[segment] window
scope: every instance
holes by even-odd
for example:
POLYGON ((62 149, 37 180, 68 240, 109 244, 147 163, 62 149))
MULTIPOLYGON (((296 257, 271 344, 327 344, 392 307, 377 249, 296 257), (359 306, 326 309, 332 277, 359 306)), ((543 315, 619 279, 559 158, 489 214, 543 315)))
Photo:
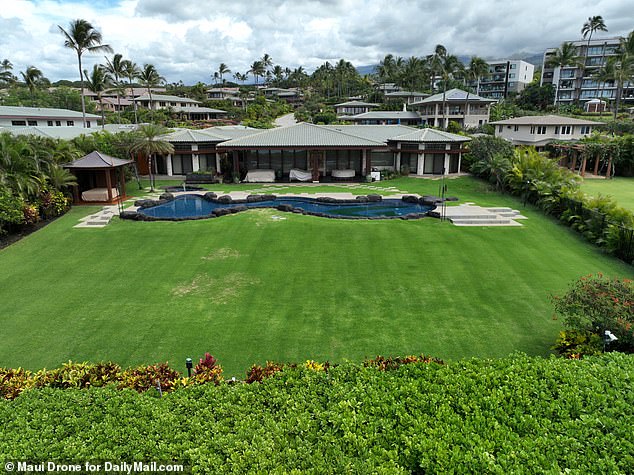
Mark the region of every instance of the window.
POLYGON ((38 124, 36 120, 28 120, 28 125, 31 126, 37 126, 38 124))
POLYGON ((88 121, 86 123, 86 128, 90 128, 91 127, 91 123, 92 122, 88 121))
POLYGON ((515 73, 511 73, 508 75, 510 76, 508 77, 512 79, 516 77, 515 73))
POLYGON ((530 134, 535 134, 535 127, 533 124, 530 128, 530 134))
POLYGON ((569 135, 571 132, 571 126, 561 126, 561 134, 564 135, 569 135))
POLYGON ((47 126, 53 126, 53 124, 54 124, 52 120, 48 120, 47 122, 47 126))
POLYGON ((515 63, 511 64, 510 65, 510 69, 516 69, 517 65, 518 64, 513 64, 515 63))
POLYGON ((537 129, 537 134, 542 135, 546 134, 547 127, 545 126, 538 126, 537 129))
POLYGON ((25 120, 12 120, 12 126, 26 126, 27 124, 25 120))
POLYGON ((166 102, 160 102, 160 106, 165 107, 166 106, 166 102))
POLYGON ((560 128, 559 126, 555 126, 554 133, 556 135, 560 134, 559 133, 560 128))
POLYGON ((516 133, 519 129, 519 126, 517 125, 514 126, 514 130, 516 133))
POLYGON ((591 126, 581 126, 580 129, 580 133, 583 135, 592 133, 591 132, 591 126))
POLYGON ((503 127, 504 126, 500 125, 498 127, 498 133, 502 133, 503 129, 503 127))
POLYGON ((74 121, 70 120, 66 122, 67 126, 74 126, 74 121))
POLYGON ((55 126, 61 126, 61 121, 55 121, 55 126))

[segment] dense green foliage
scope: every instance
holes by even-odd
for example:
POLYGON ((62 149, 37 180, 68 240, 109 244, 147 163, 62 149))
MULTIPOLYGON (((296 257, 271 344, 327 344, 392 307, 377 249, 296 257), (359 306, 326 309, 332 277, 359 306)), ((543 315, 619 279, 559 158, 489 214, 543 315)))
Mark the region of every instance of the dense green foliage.
POLYGON ((634 442, 630 434, 634 421, 634 393, 630 390, 634 371, 634 357, 615 353, 600 357, 575 360, 530 358, 519 354, 498 360, 466 360, 444 365, 425 363, 402 365, 390 372, 348 363, 325 370, 308 364, 286 369, 258 384, 205 385, 178 390, 158 398, 155 391, 139 394, 135 391, 110 388, 29 390, 12 401, 0 401, 0 462, 53 460, 82 463, 87 460, 155 461, 184 463, 195 473, 500 473, 628 473, 634 463, 634 442))
MULTIPOLYGON (((164 360, 183 371, 186 357, 210 351, 220 360, 227 375, 237 376, 253 363, 317 360, 336 362, 383 353, 394 354, 429 353, 444 359, 504 356, 517 349, 532 355, 547 355, 562 323, 553 320, 549 295, 560 292, 578 276, 598 272, 617 277, 634 277, 633 268, 600 252, 566 228, 515 197, 494 192, 483 181, 469 177, 445 180, 450 195, 485 206, 510 206, 528 217, 520 228, 460 227, 431 218, 415 221, 345 221, 290 214, 280 219, 276 210, 255 210, 215 219, 172 223, 166 222, 142 223, 115 219, 104 229, 73 229, 79 220, 99 208, 79 207, 44 228, 0 252, 0 289, 0 324, 4 338, 0 351, 0 366, 37 368, 58 366, 66 361, 113 361, 125 367, 164 360), (25 351, 45 347, 46 351, 25 351)), ((401 178, 371 184, 303 186, 275 184, 275 193, 341 192, 389 194, 391 186, 406 194, 437 195, 442 181, 401 178)), ((269 187, 253 184, 207 186, 221 193, 229 191, 265 192, 269 187)))
MULTIPOLYGON (((602 349, 604 332, 609 330, 619 339, 615 342, 610 344, 610 348, 634 353, 634 286, 631 280, 625 279, 609 278, 600 274, 582 277, 573 283, 564 295, 552 297, 557 316, 562 317, 566 329, 572 330, 579 335, 588 335, 589 345, 596 353, 602 349)), ((568 354, 572 352, 577 354, 584 353, 567 345, 565 349, 568 354)))

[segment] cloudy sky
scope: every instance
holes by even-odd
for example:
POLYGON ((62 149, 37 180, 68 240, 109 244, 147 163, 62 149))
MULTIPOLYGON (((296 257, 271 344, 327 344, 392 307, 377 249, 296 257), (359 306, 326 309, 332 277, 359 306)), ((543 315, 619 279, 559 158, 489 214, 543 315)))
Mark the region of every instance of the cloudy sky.
MULTIPOLYGON (((153 63, 169 83, 181 80, 189 85, 199 81, 209 83, 220 62, 226 63, 233 72, 246 72, 253 61, 268 53, 276 64, 293 68, 302 65, 310 71, 324 62, 344 58, 356 66, 375 64, 388 53, 404 57, 428 55, 438 43, 445 45, 450 53, 461 55, 477 55, 490 59, 500 59, 519 52, 540 53, 547 47, 559 46, 563 41, 579 39, 581 27, 589 16, 602 15, 608 27, 609 33, 598 32, 597 37, 623 35, 634 29, 634 11, 631 0, 532 0, 528 1, 484 0, 193 0, 0 0, 0 60, 7 58, 14 64, 14 74, 34 64, 51 80, 78 78, 76 59, 72 51, 64 48, 58 25, 67 28, 71 20, 80 18, 88 21, 103 34, 104 43, 138 64, 153 63)), ((85 57, 86 70, 97 62, 104 62, 103 55, 85 57)))

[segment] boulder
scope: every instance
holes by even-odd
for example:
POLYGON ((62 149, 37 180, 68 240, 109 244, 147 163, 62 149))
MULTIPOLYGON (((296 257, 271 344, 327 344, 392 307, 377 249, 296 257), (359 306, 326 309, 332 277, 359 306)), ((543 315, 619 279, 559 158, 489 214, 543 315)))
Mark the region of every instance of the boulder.
POLYGON ((279 204, 276 209, 280 211, 288 212, 292 212, 294 211, 294 207, 292 205, 288 204, 279 204))
POLYGON ((227 204, 234 202, 230 195, 224 195, 222 196, 221 196, 216 200, 218 203, 227 204))
POLYGON ((367 196, 357 196, 355 200, 356 202, 367 203, 369 201, 367 196))
POLYGON ((378 202, 382 201, 383 197, 380 195, 372 194, 367 195, 368 202, 378 202))
POLYGON ((169 192, 165 192, 161 194, 159 198, 162 201, 170 201, 174 199, 175 198, 173 194, 169 192))
POLYGON ((122 211, 119 216, 121 220, 122 219, 138 220, 139 219, 139 215, 140 214, 135 211, 122 211))
POLYGON ((204 199, 207 201, 213 201, 217 198, 217 194, 212 192, 208 192, 203 195, 203 199, 204 199))
POLYGON ((411 195, 406 195, 402 197, 402 201, 408 203, 419 203, 419 198, 415 196, 411 195))

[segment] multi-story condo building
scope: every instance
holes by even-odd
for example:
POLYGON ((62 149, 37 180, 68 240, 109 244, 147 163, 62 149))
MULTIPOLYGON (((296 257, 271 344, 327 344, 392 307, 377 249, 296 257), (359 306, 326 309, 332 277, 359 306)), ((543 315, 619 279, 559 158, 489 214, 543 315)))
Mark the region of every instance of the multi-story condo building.
MULTIPOLYGON (((608 58, 617 54, 617 49, 621 40, 620 36, 615 38, 592 39, 589 44, 586 40, 575 41, 571 42, 576 48, 578 57, 583 64, 585 60, 585 67, 578 65, 559 67, 548 67, 549 60, 555 55, 556 48, 550 48, 545 51, 543 61, 541 81, 541 85, 552 84, 555 89, 555 104, 561 105, 585 102, 595 98, 611 100, 616 99, 617 84, 613 81, 598 81, 595 76, 599 69, 604 65, 608 58)), ((634 101, 634 83, 624 83, 621 99, 628 102, 634 101)))
POLYGON ((501 60, 497 61, 488 61, 489 69, 489 74, 480 78, 478 89, 478 94, 482 97, 492 99, 501 99, 505 98, 511 93, 517 93, 521 91, 533 80, 534 70, 534 65, 521 60, 501 60))

